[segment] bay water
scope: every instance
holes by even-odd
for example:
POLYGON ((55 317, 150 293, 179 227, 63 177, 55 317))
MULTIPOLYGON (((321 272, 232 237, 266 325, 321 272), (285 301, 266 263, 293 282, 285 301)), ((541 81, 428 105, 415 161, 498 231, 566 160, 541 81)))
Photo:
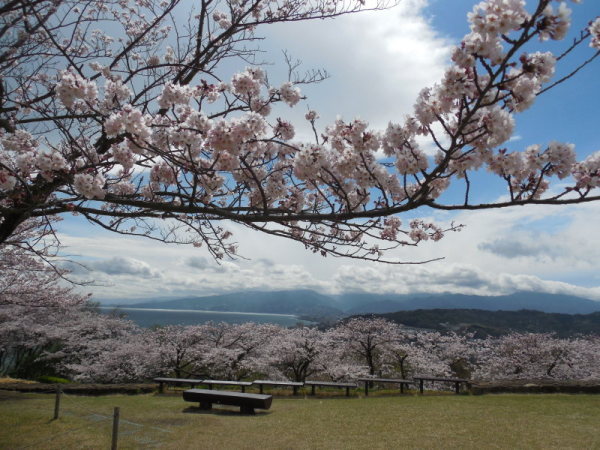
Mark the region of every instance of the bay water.
POLYGON ((261 323, 271 323, 287 327, 295 326, 297 323, 308 324, 312 322, 304 321, 293 315, 235 312, 210 311, 198 310, 156 309, 144 308, 134 308, 101 306, 99 308, 101 313, 122 315, 142 327, 148 328, 153 326, 176 325, 197 325, 209 322, 244 323, 248 322, 261 323))

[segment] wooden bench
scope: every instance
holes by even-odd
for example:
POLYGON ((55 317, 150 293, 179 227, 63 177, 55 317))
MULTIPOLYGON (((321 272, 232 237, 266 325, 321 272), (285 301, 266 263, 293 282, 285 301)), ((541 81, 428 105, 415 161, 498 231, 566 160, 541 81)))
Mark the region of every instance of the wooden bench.
POLYGON ((256 380, 252 383, 259 386, 260 394, 263 394, 263 386, 280 387, 293 387, 293 395, 298 395, 298 388, 303 386, 305 384, 301 382, 282 381, 268 380, 256 380))
POLYGON ((272 402, 272 395, 250 394, 229 391, 225 391, 198 389, 184 390, 183 397, 184 401, 197 402, 200 404, 200 409, 207 410, 212 409, 212 404, 220 404, 225 405, 240 406, 240 412, 244 414, 255 414, 255 408, 262 409, 269 409, 272 402))
POLYGON ((423 386, 425 381, 438 382, 455 383, 455 393, 458 394, 460 393, 460 384, 465 384, 468 388, 470 385, 470 381, 466 379, 459 378, 445 377, 437 377, 418 375, 413 376, 413 378, 417 382, 419 382, 419 389, 421 394, 423 394, 424 390, 423 386))
POLYGON ((200 384, 208 385, 209 390, 213 390, 213 386, 237 386, 241 387, 242 393, 245 393, 245 388, 251 386, 252 382, 237 381, 221 380, 214 380, 206 379, 202 380, 200 384))
POLYGON ((202 384, 203 380, 199 379, 170 378, 158 377, 152 381, 159 383, 159 392, 164 394, 164 386, 169 384, 174 385, 189 385, 193 389, 197 384, 202 384))
POLYGON ((313 381, 305 381, 305 386, 311 386, 311 395, 315 395, 315 386, 323 387, 344 388, 346 389, 346 396, 349 396, 349 390, 357 388, 357 385, 354 383, 341 383, 335 382, 313 381))
POLYGON ((403 379, 380 378, 368 377, 364 377, 362 378, 358 378, 358 382, 364 382, 365 386, 365 396, 368 396, 369 388, 369 384, 373 383, 394 384, 400 384, 400 392, 404 394, 404 386, 408 387, 409 384, 413 384, 414 381, 403 379))

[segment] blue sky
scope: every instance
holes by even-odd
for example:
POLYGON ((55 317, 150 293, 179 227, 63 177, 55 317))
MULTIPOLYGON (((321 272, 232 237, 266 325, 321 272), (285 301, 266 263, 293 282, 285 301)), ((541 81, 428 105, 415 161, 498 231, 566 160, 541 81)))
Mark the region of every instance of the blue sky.
MULTIPOLYGON (((573 294, 600 300, 600 242, 596 225, 600 222, 600 205, 589 204, 569 207, 538 207, 455 213, 419 211, 410 216, 426 215, 442 223, 454 220, 467 225, 463 232, 450 234, 437 244, 427 243, 416 249, 405 249, 393 256, 409 261, 445 257, 443 261, 420 266, 393 266, 320 257, 307 252, 300 244, 257 234, 235 225, 230 227, 240 245, 242 259, 216 264, 203 249, 176 247, 110 234, 70 216, 58 227, 68 253, 87 265, 90 271, 80 275, 97 281, 98 286, 85 288, 98 298, 111 299, 204 295, 248 289, 310 288, 330 293, 361 290, 372 292, 453 292, 495 295, 527 290, 573 294)), ((332 76, 320 85, 303 88, 308 100, 295 108, 279 107, 272 117, 282 116, 302 125, 307 106, 320 112, 323 127, 340 115, 347 120, 359 117, 369 121, 374 129, 384 129, 388 121, 401 122, 404 115, 410 113, 418 91, 438 80, 446 67, 450 50, 468 31, 466 14, 476 2, 464 0, 404 0, 399 7, 388 11, 370 12, 327 21, 274 26, 263 32, 267 39, 260 45, 266 50, 265 59, 281 63, 281 49, 302 60, 306 68, 326 68, 332 76)), ((598 127, 600 96, 598 77, 600 61, 596 61, 575 79, 542 96, 530 110, 516 116, 517 127, 510 149, 521 150, 532 144, 547 144, 551 139, 575 143, 580 158, 600 149, 598 127)), ((588 0, 580 5, 573 4, 573 30, 583 27, 600 9, 596 0, 588 0)), ((505 194, 504 188, 483 172, 478 178, 483 182, 481 195, 492 200, 505 194)), ((276 64, 268 69, 274 84, 285 81, 285 71, 276 64)), ((565 48, 563 44, 543 44, 539 50, 565 48)), ((299 137, 309 139, 310 132, 299 125, 299 137)), ((233 74, 234 67, 224 67, 227 79, 233 74)), ((584 47, 581 52, 591 56, 591 49, 584 47)))

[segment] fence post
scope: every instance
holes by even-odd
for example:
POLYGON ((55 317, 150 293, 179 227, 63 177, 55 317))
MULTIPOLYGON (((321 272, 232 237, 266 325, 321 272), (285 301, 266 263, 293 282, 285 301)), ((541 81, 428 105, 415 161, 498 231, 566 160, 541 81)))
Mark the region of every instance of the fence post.
POLYGON ((60 403, 62 391, 61 385, 57 385, 56 388, 55 406, 54 409, 54 416, 53 420, 57 420, 59 418, 60 408, 60 403))
POLYGON ((119 420, 120 408, 115 406, 114 410, 113 419, 112 440, 111 450, 117 450, 118 440, 118 436, 119 420))

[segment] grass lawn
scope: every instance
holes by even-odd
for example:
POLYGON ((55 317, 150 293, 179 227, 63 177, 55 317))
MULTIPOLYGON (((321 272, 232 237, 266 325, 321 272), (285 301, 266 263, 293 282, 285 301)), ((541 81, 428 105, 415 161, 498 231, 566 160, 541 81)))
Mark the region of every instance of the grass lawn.
POLYGON ((228 449, 309 449, 474 448, 600 449, 600 396, 551 394, 519 395, 510 394, 477 396, 461 395, 418 395, 322 398, 275 398, 271 410, 244 417, 238 413, 239 408, 217 407, 211 412, 198 411, 197 404, 183 402, 179 394, 124 396, 83 397, 64 395, 62 402, 62 418, 53 422, 54 398, 51 394, 24 394, 0 391, 0 449, 31 448, 35 449, 110 448, 113 406, 120 406, 121 414, 119 448, 228 449))

